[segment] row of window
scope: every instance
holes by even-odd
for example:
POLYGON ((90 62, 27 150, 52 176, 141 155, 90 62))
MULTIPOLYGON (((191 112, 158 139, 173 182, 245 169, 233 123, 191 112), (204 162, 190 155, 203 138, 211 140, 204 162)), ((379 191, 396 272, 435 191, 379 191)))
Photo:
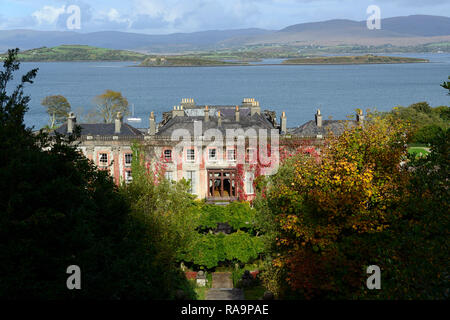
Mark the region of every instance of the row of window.
MULTIPOLYGON (((108 153, 99 153, 99 166, 105 167, 109 165, 109 157, 108 153)), ((218 161, 218 155, 217 148, 208 148, 208 161, 218 161)), ((194 162, 196 158, 195 150, 192 148, 186 149, 186 160, 190 162, 194 162)), ((226 149, 226 156, 227 161, 236 161, 236 149, 226 149)), ((169 162, 173 161, 172 153, 172 149, 165 149, 163 153, 164 159, 169 162)), ((131 166, 132 160, 132 153, 128 153, 124 155, 124 162, 125 166, 131 166)), ((246 161, 250 162, 252 161, 254 152, 253 149, 250 148, 246 150, 246 161)))
MULTIPOLYGON (((132 176, 131 171, 129 168, 131 167, 132 159, 132 153, 128 153, 124 155, 124 164, 127 169, 124 170, 124 179, 126 183, 130 183, 132 179, 132 176)), ((109 166, 111 165, 109 157, 109 153, 102 152, 98 154, 98 165, 100 169, 104 170, 109 166)))
MULTIPOLYGON (((107 153, 99 153, 98 158, 99 159, 98 162, 99 166, 104 167, 110 165, 109 160, 109 154, 107 153)), ((128 153, 124 155, 124 163, 127 167, 131 166, 132 160, 132 155, 130 152, 128 155, 128 153)))
MULTIPOLYGON (((218 155, 217 148, 208 148, 208 161, 218 161, 218 155)), ((193 148, 187 148, 186 151, 186 161, 194 162, 196 158, 195 149, 193 148)), ((236 161, 237 157, 236 153, 236 149, 232 148, 226 150, 226 157, 227 161, 236 161)), ((169 162, 173 161, 172 153, 172 149, 165 149, 163 153, 164 160, 169 162)), ((246 151, 246 162, 253 162, 254 149, 248 148, 246 151)))
MULTIPOLYGON (((197 182, 196 175, 196 171, 185 171, 185 179, 190 182, 190 193, 196 193, 196 188, 197 182)), ((253 175, 249 173, 246 177, 245 181, 247 194, 253 194, 253 175)), ((108 153, 99 153, 99 166, 104 167, 108 166, 108 153)), ((236 149, 227 149, 227 161, 236 161, 236 149)), ((208 151, 208 159, 212 161, 217 159, 217 148, 209 148, 208 151)), ((188 161, 195 161, 195 149, 187 149, 187 153, 186 153, 188 161)), ((132 162, 132 154, 128 153, 124 155, 124 160, 125 166, 130 167, 132 162)), ((125 182, 127 183, 131 182, 132 178, 131 170, 125 170, 124 173, 125 182)), ((164 158, 168 161, 172 161, 172 150, 166 149, 164 152, 164 158)), ((174 172, 168 171, 165 174, 166 179, 170 181, 174 180, 173 173, 174 172)), ((247 153, 248 155, 252 154, 252 149, 247 149, 247 153)))

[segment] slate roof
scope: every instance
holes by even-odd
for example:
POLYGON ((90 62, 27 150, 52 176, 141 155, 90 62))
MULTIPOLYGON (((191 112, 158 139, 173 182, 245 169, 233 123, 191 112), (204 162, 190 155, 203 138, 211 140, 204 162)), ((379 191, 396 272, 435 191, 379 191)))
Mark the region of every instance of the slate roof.
MULTIPOLYGON (((139 129, 135 128, 130 125, 126 123, 122 123, 121 129, 121 133, 115 133, 115 123, 103 123, 87 124, 77 123, 77 125, 81 126, 81 135, 85 136, 89 135, 96 136, 94 135, 107 136, 130 136, 141 135, 143 134, 139 129)), ((67 134, 67 121, 57 129, 55 131, 61 134, 67 134)))
POLYGON ((326 136, 330 130, 333 134, 338 135, 342 134, 347 127, 356 126, 357 122, 353 120, 322 120, 322 127, 318 127, 315 120, 311 120, 296 128, 289 128, 288 133, 295 136, 304 137, 314 137, 318 135, 326 136))
POLYGON ((263 129, 276 129, 272 122, 265 117, 264 113, 251 115, 249 108, 239 108, 239 122, 236 122, 235 117, 235 106, 208 106, 209 112, 209 121, 204 122, 204 106, 198 106, 195 108, 184 108, 185 116, 179 116, 173 117, 161 123, 156 135, 163 136, 171 136, 174 130, 179 129, 183 129, 188 130, 192 137, 194 134, 194 122, 202 122, 202 133, 211 128, 219 129, 222 133, 226 133, 226 129, 243 129, 244 131, 252 128, 256 130, 263 129), (218 126, 218 111, 220 111, 221 117, 221 127, 218 126))

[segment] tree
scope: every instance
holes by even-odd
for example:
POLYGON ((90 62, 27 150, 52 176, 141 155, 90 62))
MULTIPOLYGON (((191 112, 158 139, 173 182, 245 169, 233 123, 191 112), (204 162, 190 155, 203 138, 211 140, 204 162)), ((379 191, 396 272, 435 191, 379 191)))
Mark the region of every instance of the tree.
POLYGON ((384 113, 383 115, 389 117, 394 116, 397 120, 406 121, 410 123, 413 130, 418 132, 415 134, 411 135, 411 140, 408 142, 422 142, 423 138, 423 133, 430 132, 430 127, 433 127, 433 130, 439 130, 435 128, 437 127, 445 131, 450 126, 448 121, 450 112, 450 108, 446 106, 430 107, 428 103, 424 102, 420 102, 411 105, 408 107, 395 107, 392 111, 384 113))
POLYGON ((125 116, 129 114, 129 105, 127 99, 119 92, 114 91, 110 90, 106 90, 103 94, 99 95, 94 98, 94 102, 97 107, 95 113, 102 118, 105 123, 112 123, 114 120, 118 112, 121 112, 122 115, 125 116))
MULTIPOLYGON (((450 94, 450 81, 444 82, 446 81, 444 81, 441 85, 443 88, 448 90, 448 94, 450 94)), ((450 80, 450 76, 447 78, 450 80)))
POLYGON ((54 95, 52 96, 48 96, 43 99, 41 103, 46 108, 48 113, 50 117, 50 128, 54 128, 58 125, 64 123, 71 109, 71 107, 69 103, 65 97, 61 95, 54 95))
POLYGON ((417 103, 410 105, 410 109, 411 108, 415 110, 419 113, 424 113, 426 114, 431 113, 432 109, 430 105, 426 102, 420 102, 418 103, 417 103))
POLYGON ((435 140, 438 135, 442 134, 443 130, 442 128, 436 125, 429 125, 421 127, 419 130, 418 129, 415 133, 413 139, 416 142, 428 144, 435 140))
POLYGON ((198 267, 215 268, 221 263, 246 263, 258 258, 259 254, 263 252, 263 236, 259 234, 255 227, 255 217, 256 211, 250 207, 249 203, 242 202, 235 202, 225 206, 221 206, 198 203, 191 207, 191 218, 194 234, 188 246, 179 251, 178 258, 182 261, 190 263, 198 267), (219 231, 219 225, 229 227, 229 234, 225 234, 219 231))
POLYGON ((0 71, 0 132, 2 139, 0 139, 1 152, 0 157, 3 164, 7 157, 7 148, 12 149, 22 143, 29 144, 32 140, 30 136, 31 130, 24 127, 23 120, 23 115, 28 109, 29 97, 23 95, 23 88, 26 83, 32 83, 37 73, 38 69, 34 69, 28 72, 22 77, 21 81, 12 94, 8 95, 7 90, 7 86, 8 82, 12 81, 14 72, 18 70, 20 65, 17 61, 18 48, 13 50, 8 50, 8 55, 6 59, 3 63, 3 71, 0 71), (24 131, 28 133, 24 135, 24 131))
POLYGON ((195 231, 194 217, 192 211, 194 196, 188 192, 189 187, 187 183, 183 180, 176 183, 172 183, 164 178, 163 171, 151 170, 143 151, 143 147, 135 142, 132 147, 133 151, 132 170, 133 181, 129 184, 123 184, 121 188, 122 194, 129 200, 133 214, 152 226, 151 233, 153 242, 161 248, 160 258, 169 270, 175 265, 177 252, 185 249, 189 247, 192 241, 195 231))
POLYGON ((9 50, 0 75, 0 191, 3 199, 0 203, 0 262, 0 299, 174 299, 176 289, 185 289, 188 296, 193 297, 193 293, 184 275, 173 267, 174 263, 167 264, 165 247, 160 245, 153 232, 159 228, 153 220, 134 214, 131 201, 121 192, 107 173, 98 170, 76 147, 75 139, 79 136, 80 129, 77 125, 74 135, 66 137, 55 133, 51 136, 42 130, 36 134, 24 126, 23 120, 30 98, 23 94, 24 83, 32 83, 37 71, 33 70, 25 74, 11 93, 7 92, 8 82, 12 80, 14 71, 19 69, 17 50, 9 50), (71 264, 81 267, 81 290, 70 290, 66 287, 67 269, 71 264))
POLYGON ((385 235, 377 244, 382 249, 383 272, 383 290, 378 290, 379 298, 408 300, 413 299, 439 299, 444 300, 448 299, 448 270, 450 270, 450 261, 448 255, 450 251, 450 240, 448 236, 448 231, 450 227, 450 203, 449 168, 450 161, 449 154, 450 129, 445 131, 441 130, 431 142, 431 153, 426 157, 411 157, 407 163, 407 168, 410 173, 410 182, 408 186, 408 197, 403 198, 400 207, 403 213, 402 218, 387 231, 385 235))
POLYGON ((406 142, 408 138, 408 128, 400 121, 392 117, 382 119, 370 117, 363 127, 357 126, 348 129, 338 137, 331 137, 322 149, 320 159, 299 153, 292 162, 288 162, 288 168, 279 171, 286 176, 278 177, 278 173, 271 179, 264 196, 259 199, 267 207, 266 216, 261 218, 274 220, 277 233, 274 239, 273 264, 286 272, 286 280, 293 292, 304 298, 348 298, 360 295, 365 275, 364 266, 378 262, 377 247, 372 239, 390 227, 402 215, 398 208, 399 202, 407 193, 408 174, 399 165, 406 155, 406 142))

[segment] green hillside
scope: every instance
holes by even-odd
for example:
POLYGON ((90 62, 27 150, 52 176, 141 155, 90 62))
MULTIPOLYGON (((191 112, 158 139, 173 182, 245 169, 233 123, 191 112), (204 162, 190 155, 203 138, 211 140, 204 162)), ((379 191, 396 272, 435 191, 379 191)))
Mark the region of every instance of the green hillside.
POLYGON ((239 63, 227 62, 219 60, 204 58, 188 56, 167 56, 161 57, 149 57, 144 60, 139 66, 144 67, 157 67, 180 66, 218 66, 239 65, 246 64, 244 63, 239 63))
POLYGON ((235 63, 212 59, 208 59, 196 57, 186 56, 167 56, 163 57, 148 57, 138 66, 143 67, 193 67, 208 66, 210 67, 217 66, 241 65, 244 63, 235 63))
POLYGON ((82 45, 63 45, 50 48, 45 47, 22 51, 18 56, 20 61, 141 61, 145 59, 147 55, 131 51, 123 50, 115 50, 82 45))

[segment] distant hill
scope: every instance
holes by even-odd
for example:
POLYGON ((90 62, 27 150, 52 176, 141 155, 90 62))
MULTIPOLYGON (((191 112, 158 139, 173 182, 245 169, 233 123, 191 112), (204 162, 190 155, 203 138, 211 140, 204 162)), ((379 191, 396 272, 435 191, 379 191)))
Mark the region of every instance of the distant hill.
POLYGON ((18 57, 20 61, 141 61, 145 59, 147 55, 135 52, 123 50, 115 50, 82 45, 64 45, 50 48, 45 47, 23 51, 19 53, 18 57))
POLYGON ((450 42, 450 18, 439 16, 414 15, 403 17, 397 17, 382 19, 381 30, 369 30, 366 26, 366 21, 356 21, 340 19, 292 25, 278 31, 259 29, 214 30, 190 33, 180 33, 165 35, 152 35, 112 31, 85 33, 66 31, 0 30, 0 52, 9 48, 18 47, 22 50, 43 47, 53 47, 65 44, 80 44, 112 49, 132 50, 141 52, 160 53, 175 53, 236 48, 248 46, 273 45, 287 45, 298 46, 315 44, 332 46, 345 44, 354 45, 376 46, 381 45, 410 46, 441 42, 442 43, 450 42))
MULTIPOLYGON (((450 17, 422 15, 410 15, 412 16, 395 17, 382 19, 381 24, 381 30, 376 30, 378 33, 382 33, 385 36, 439 36, 450 35, 450 17)), ((356 21, 340 19, 320 22, 305 23, 289 26, 279 31, 281 33, 285 32, 289 33, 314 31, 339 33, 340 34, 345 34, 349 31, 354 32, 371 34, 369 33, 375 30, 367 30, 366 21, 356 21)))
POLYGON ((247 40, 246 44, 295 44, 299 45, 312 44, 335 45, 345 44, 378 45, 388 44, 404 46, 422 44, 433 42, 441 42, 450 41, 450 17, 419 15, 411 15, 411 16, 387 18, 381 20, 381 30, 369 30, 366 25, 366 21, 357 21, 340 19, 292 25, 272 34, 257 36, 247 40))
POLYGON ((105 48, 114 49, 136 50, 143 52, 177 52, 193 50, 215 49, 216 47, 220 47, 220 42, 229 39, 242 36, 249 37, 270 33, 273 31, 258 29, 221 30, 217 30, 188 33, 178 33, 166 35, 151 35, 134 33, 111 31, 107 31, 88 33, 81 33, 69 31, 45 31, 23 30, 0 30, 0 51, 4 51, 10 48, 18 47, 23 50, 42 47, 53 47, 65 44, 80 44, 105 48))
POLYGON ((411 16, 388 18, 382 20, 382 27, 383 29, 403 34, 418 36, 443 36, 450 35, 450 17, 437 16, 417 15, 411 15, 411 16))

